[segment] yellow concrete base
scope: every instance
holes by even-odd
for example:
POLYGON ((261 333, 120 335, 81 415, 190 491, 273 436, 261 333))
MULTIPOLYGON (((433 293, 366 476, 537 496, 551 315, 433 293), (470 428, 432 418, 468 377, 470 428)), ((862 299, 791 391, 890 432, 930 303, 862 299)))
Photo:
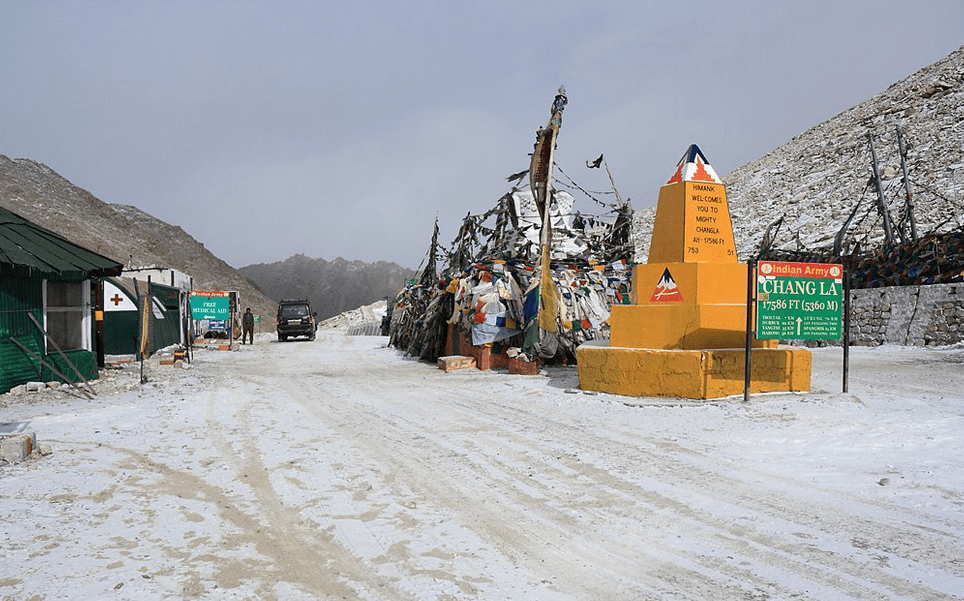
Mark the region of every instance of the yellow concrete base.
MULTIPOLYGON (((699 305, 672 303, 641 305, 612 305, 610 320, 610 344, 614 347, 665 350, 675 349, 694 350, 721 348, 741 348, 745 346, 746 332, 746 304, 739 305, 709 304, 699 305)), ((776 347, 776 341, 764 340, 754 340, 752 347, 776 347)))
MULTIPOLYGON (((674 349, 691 350, 721 348, 743 348, 746 336, 747 268, 746 264, 680 263, 639 264, 633 268, 633 287, 634 301, 632 305, 613 305, 610 320, 612 346, 647 349, 674 349), (667 296, 656 295, 668 279, 677 287, 667 296)), ((775 343, 755 341, 753 347, 776 347, 775 343)))
MULTIPOLYGON (((576 351, 580 385, 581 389, 630 396, 677 397, 696 399, 709 399, 744 394, 745 352, 742 348, 691 350, 664 350, 612 347, 600 340, 582 344, 576 351)), ((788 391, 806 392, 810 390, 811 356, 807 349, 790 347, 752 349, 750 393, 788 391)))

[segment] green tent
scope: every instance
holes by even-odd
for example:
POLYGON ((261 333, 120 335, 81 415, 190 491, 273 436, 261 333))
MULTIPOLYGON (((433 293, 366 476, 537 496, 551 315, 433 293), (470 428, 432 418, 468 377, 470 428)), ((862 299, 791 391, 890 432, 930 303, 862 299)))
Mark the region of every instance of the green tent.
POLYGON ((182 303, 182 291, 178 288, 150 281, 148 296, 148 282, 125 277, 104 279, 103 284, 104 312, 104 350, 107 355, 123 355, 136 354, 139 345, 141 326, 139 308, 143 302, 150 302, 150 309, 148 321, 148 351, 151 352, 177 344, 184 344, 182 332, 186 323, 186 303, 182 303))
POLYGON ((65 374, 75 382, 78 378, 71 364, 88 379, 96 379, 98 375, 95 347, 94 315, 91 299, 95 297, 99 278, 119 275, 122 269, 120 263, 79 246, 52 232, 35 224, 0 206, 0 394, 26 382, 65 380, 56 373, 65 374))

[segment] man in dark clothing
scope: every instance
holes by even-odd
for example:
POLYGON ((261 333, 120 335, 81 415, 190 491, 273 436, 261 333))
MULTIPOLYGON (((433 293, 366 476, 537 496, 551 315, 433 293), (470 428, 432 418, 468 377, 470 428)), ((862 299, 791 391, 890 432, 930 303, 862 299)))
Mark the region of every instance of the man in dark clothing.
POLYGON ((245 344, 245 338, 249 339, 250 344, 254 344, 253 343, 254 316, 251 312, 251 308, 247 308, 242 320, 243 333, 242 334, 242 345, 245 344))

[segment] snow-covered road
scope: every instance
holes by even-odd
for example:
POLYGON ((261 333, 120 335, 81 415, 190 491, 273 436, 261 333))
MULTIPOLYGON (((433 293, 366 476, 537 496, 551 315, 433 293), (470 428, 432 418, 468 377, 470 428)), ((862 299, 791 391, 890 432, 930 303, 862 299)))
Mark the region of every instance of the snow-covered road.
POLYGON ((145 386, 133 368, 105 373, 93 402, 58 392, 0 397, 0 423, 34 432, 54 453, 0 469, 0 600, 131 599, 599 600, 756 599, 964 599, 964 349, 852 348, 850 394, 840 394, 841 349, 814 350, 813 392, 699 402, 627 398, 577 391, 576 368, 553 368, 531 377, 473 370, 446 373, 385 348, 386 338, 356 337, 321 329, 318 340, 277 343, 266 336, 236 352, 197 351, 189 371, 150 363, 145 386))

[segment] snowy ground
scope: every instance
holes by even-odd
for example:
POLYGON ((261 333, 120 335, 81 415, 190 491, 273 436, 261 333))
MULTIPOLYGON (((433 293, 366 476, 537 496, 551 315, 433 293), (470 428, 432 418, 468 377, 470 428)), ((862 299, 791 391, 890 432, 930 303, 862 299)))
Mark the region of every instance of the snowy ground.
POLYGON ((849 394, 840 394, 841 349, 815 349, 812 393, 758 396, 705 403, 635 399, 579 392, 575 368, 555 368, 532 378, 474 370, 446 373, 385 348, 385 337, 351 337, 324 328, 316 341, 275 342, 267 335, 233 353, 199 348, 187 371, 149 362, 144 386, 135 366, 104 372, 94 401, 60 391, 0 396, 0 419, 5 430, 33 430, 53 454, 0 468, 0 600, 133 599, 593 600, 770 599, 818 600, 961 599, 964 591, 964 348, 853 348, 849 394))

